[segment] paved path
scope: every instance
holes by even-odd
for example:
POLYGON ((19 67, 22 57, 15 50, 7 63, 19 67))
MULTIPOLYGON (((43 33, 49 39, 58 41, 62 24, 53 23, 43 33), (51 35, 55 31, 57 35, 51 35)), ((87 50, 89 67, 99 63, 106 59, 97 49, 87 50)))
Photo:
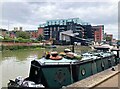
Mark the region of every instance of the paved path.
POLYGON ((95 87, 96 88, 97 87, 119 87, 120 88, 120 73, 114 76, 102 83, 95 87), (118 86, 118 85, 119 85, 119 86, 118 86))

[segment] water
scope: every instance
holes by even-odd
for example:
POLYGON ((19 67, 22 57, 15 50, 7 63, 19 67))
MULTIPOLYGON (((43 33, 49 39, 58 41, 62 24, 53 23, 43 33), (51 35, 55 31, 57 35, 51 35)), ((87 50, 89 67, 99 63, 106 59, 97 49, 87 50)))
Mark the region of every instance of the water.
MULTIPOLYGON (((1 85, 0 88, 2 87, 6 87, 9 80, 10 79, 14 79, 18 76, 20 76, 24 77, 24 78, 29 76, 29 73, 31 60, 38 58, 40 58, 43 54, 46 51, 51 49, 42 49, 38 48, 40 49, 32 49, 20 50, 10 51, 6 51, 0 52, 1 55, 0 58, 1 56, 0 61, 0 80, 3 80, 1 81, 0 82, 1 83, 3 84, 0 84, 1 85)), ((64 49, 64 47, 60 47, 56 50, 58 51, 63 51, 64 49)), ((80 50, 83 51, 88 51, 88 48, 83 48, 79 50, 80 52, 80 50)), ((55 50, 57 49, 53 49, 55 50)))

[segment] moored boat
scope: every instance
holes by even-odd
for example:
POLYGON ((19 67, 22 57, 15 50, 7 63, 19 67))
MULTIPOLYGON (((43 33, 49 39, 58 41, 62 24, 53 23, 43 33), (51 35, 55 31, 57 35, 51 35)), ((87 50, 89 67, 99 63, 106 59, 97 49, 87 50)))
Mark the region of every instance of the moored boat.
MULTIPOLYGON (((66 51, 62 54, 63 56, 60 55, 56 52, 49 52, 43 57, 39 59, 34 59, 36 60, 31 61, 31 66, 30 70, 29 77, 25 79, 19 78, 16 79, 19 80, 23 83, 17 83, 19 85, 16 87, 33 87, 38 88, 36 87, 49 88, 55 88, 57 89, 75 82, 83 79, 90 76, 102 71, 103 71, 114 66, 118 64, 120 59, 118 53, 116 56, 113 52, 109 51, 109 48, 105 47, 96 47, 94 48, 98 50, 94 52, 88 52, 81 55, 81 54, 72 53, 70 50, 64 50, 66 51), (26 86, 27 85, 29 86, 26 86)), ((9 87, 11 87, 12 83, 14 83, 12 87, 17 84, 16 83, 16 81, 10 81, 9 83, 9 87)), ((120 51, 118 50, 113 50, 116 51, 120 51)))

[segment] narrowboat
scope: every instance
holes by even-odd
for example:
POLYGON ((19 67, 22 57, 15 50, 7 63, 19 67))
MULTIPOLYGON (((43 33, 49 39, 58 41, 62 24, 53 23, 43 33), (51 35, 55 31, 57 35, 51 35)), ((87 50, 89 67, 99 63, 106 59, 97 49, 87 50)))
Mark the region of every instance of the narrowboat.
POLYGON ((65 51, 59 54, 56 52, 47 52, 46 55, 39 59, 32 60, 29 74, 28 78, 22 79, 24 78, 18 77, 13 81, 12 79, 8 84, 8 86, 9 88, 14 87, 18 87, 25 88, 23 87, 38 88, 45 88, 58 89, 78 81, 86 78, 90 76, 103 71, 109 68, 111 68, 119 64, 119 60, 120 61, 118 49, 109 51, 109 47, 94 47, 96 50, 92 52, 82 53, 84 54, 79 54, 71 52, 71 50, 67 49, 63 50, 65 51), (117 51, 117 54, 113 52, 113 51, 117 51))

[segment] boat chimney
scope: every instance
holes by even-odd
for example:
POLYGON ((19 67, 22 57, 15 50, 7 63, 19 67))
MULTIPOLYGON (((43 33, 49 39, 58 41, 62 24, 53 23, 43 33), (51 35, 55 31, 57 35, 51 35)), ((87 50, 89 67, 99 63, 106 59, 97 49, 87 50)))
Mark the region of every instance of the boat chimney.
POLYGON ((73 54, 74 52, 74 44, 73 42, 72 49, 73 54))

